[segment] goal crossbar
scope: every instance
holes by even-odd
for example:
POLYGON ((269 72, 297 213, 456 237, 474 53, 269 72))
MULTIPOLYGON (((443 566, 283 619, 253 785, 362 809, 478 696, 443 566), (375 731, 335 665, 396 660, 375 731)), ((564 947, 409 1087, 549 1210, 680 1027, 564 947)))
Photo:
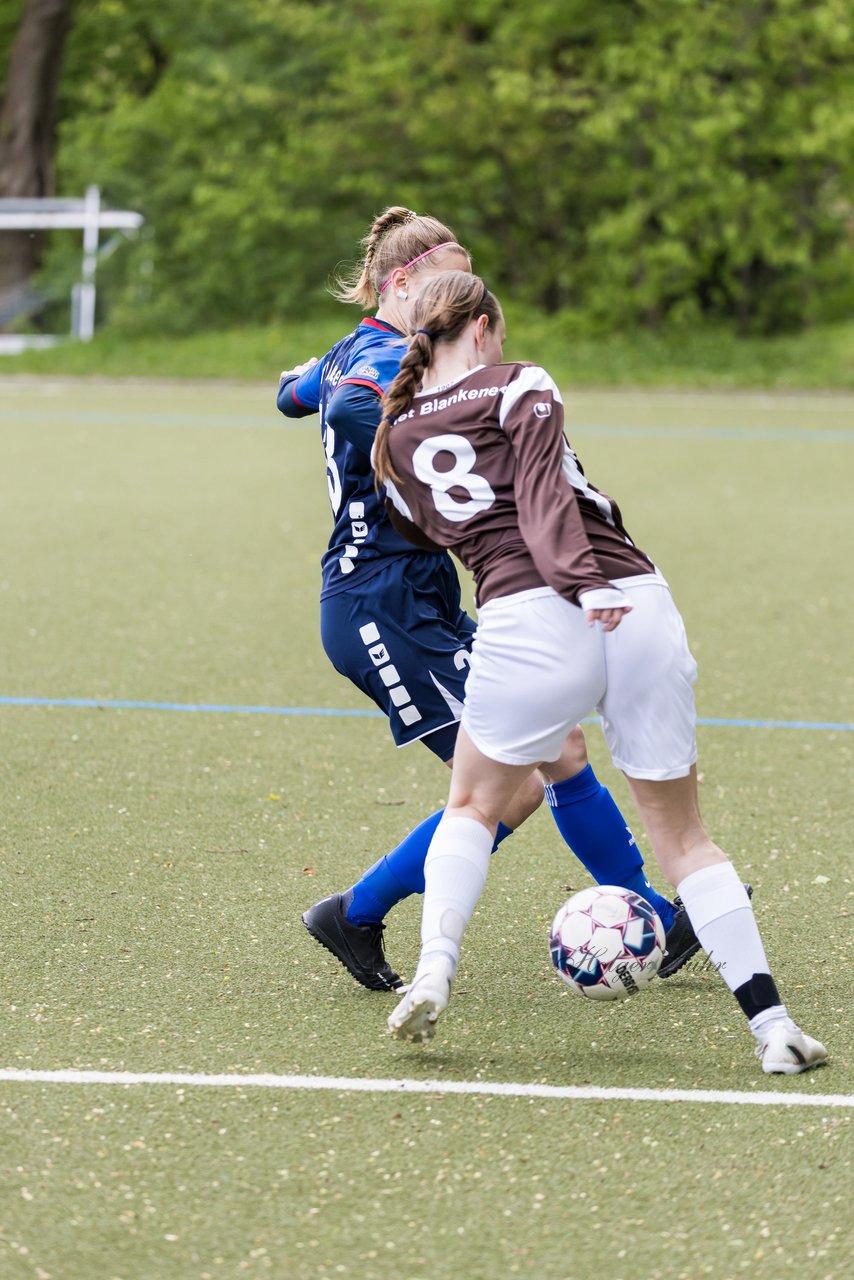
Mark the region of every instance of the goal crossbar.
MULTIPOLYGON (((84 198, 0 198, 0 231, 25 231, 67 229, 83 230, 83 251, 80 280, 72 289, 71 337, 88 342, 94 334, 95 308, 95 278, 100 230, 109 229, 130 233, 137 231, 144 223, 143 215, 134 211, 101 208, 100 188, 90 185, 84 198)), ((9 335, 9 341, 0 342, 0 350, 13 351, 36 345, 49 345, 59 339, 49 335, 9 335)))

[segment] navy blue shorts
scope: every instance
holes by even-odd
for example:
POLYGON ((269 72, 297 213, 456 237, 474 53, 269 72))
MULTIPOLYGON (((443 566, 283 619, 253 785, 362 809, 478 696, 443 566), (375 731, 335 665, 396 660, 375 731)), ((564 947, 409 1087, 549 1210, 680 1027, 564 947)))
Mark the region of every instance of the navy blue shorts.
POLYGON ((452 560, 445 554, 416 553, 390 558, 382 570, 357 587, 328 596, 321 601, 321 637, 324 650, 336 669, 364 692, 387 715, 395 742, 399 747, 420 739, 443 760, 450 759, 454 750, 475 623, 461 607, 460 586, 452 560))

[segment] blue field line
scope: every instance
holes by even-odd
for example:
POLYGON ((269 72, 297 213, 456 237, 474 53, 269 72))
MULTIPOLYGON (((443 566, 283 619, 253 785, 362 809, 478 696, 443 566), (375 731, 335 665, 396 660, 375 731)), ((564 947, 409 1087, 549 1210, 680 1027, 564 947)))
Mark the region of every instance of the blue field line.
MULTIPOLYGON (((96 426, 139 426, 147 428, 184 427, 247 430, 252 429, 291 431, 301 425, 316 429, 316 422, 302 424, 284 420, 274 409, 271 396, 270 414, 261 414, 256 411, 245 413, 196 413, 178 410, 150 411, 68 410, 36 409, 0 410, 0 425, 14 425, 18 422, 44 421, 96 426)), ((725 424, 705 426, 675 425, 613 425, 570 421, 566 425, 567 434, 623 438, 702 439, 754 442, 771 442, 854 443, 854 429, 843 427, 730 426, 725 424)))
POLYGON ((846 722, 835 722, 784 720, 750 719, 709 717, 697 717, 697 725, 728 727, 809 730, 836 731, 854 731, 854 723, 846 722))
POLYGON ((136 700, 122 700, 87 698, 16 697, 0 695, 0 705, 68 707, 102 709, 136 709, 166 711, 219 713, 227 714, 234 713, 286 716, 313 716, 386 718, 380 710, 274 706, 206 703, 182 703, 136 700))
POLYGON ((116 426, 153 428, 164 427, 227 428, 241 430, 251 428, 289 430, 289 423, 275 410, 272 394, 269 414, 262 415, 256 411, 244 413, 195 413, 172 410, 156 411, 62 410, 58 412, 52 408, 4 410, 0 411, 0 425, 14 425, 18 422, 48 421, 53 425, 70 424, 85 426, 116 426))
POLYGON ((588 435, 594 437, 723 440, 750 442, 771 442, 854 443, 854 430, 826 428, 796 428, 749 426, 744 427, 728 426, 688 427, 600 425, 568 422, 566 426, 567 436, 588 435))
MULTIPOLYGON (((373 709, 355 709, 207 703, 192 703, 86 698, 65 698, 0 695, 0 706, 59 707, 101 709, 120 709, 286 716, 381 718, 386 719, 384 712, 373 709)), ((754 719, 742 718, 698 717, 697 722, 699 726, 854 732, 854 722, 754 719)), ((585 723, 598 723, 598 716, 586 717, 585 723)))

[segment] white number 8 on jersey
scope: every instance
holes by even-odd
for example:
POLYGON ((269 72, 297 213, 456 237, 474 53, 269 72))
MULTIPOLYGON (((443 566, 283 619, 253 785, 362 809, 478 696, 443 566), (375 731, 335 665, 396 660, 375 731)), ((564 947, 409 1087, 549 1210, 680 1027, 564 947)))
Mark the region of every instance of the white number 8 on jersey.
POLYGON ((477 458, 473 446, 463 436, 447 434, 424 440, 413 453, 413 470, 418 479, 430 487, 434 503, 440 514, 450 521, 461 522, 489 508, 495 500, 495 495, 486 479, 472 470, 477 458), (454 466, 449 470, 438 470, 434 464, 439 453, 450 453, 454 459, 454 466), (468 500, 459 500, 449 493, 450 488, 462 489, 470 495, 468 500))

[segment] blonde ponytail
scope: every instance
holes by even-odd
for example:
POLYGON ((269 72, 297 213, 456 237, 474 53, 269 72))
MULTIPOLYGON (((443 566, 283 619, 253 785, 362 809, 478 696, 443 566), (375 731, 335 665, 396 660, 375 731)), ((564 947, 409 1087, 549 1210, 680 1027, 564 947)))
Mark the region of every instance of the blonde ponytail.
POLYGON ((362 259, 350 272, 333 276, 330 293, 339 301, 357 304, 366 312, 377 308, 382 288, 395 268, 404 267, 441 248, 450 248, 468 257, 451 229, 429 215, 420 215, 404 206, 391 206, 377 216, 361 243, 362 259))

